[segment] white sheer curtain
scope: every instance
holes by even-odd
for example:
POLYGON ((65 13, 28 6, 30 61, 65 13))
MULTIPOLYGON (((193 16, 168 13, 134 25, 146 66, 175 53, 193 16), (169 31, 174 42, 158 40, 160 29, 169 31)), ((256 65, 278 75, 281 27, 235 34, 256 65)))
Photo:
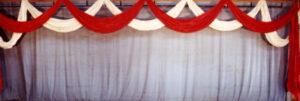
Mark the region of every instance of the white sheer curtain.
MULTIPOLYGON (((83 28, 77 31, 70 33, 58 33, 42 28, 27 34, 15 48, 4 51, 5 59, 5 89, 0 94, 1 99, 17 99, 39 101, 55 100, 59 101, 64 100, 113 100, 134 101, 138 100, 147 101, 155 101, 159 100, 174 101, 189 100, 200 101, 235 101, 239 100, 246 101, 281 101, 285 99, 286 90, 285 83, 287 70, 286 66, 287 60, 287 48, 275 48, 264 41, 260 34, 242 28, 231 32, 220 32, 207 28, 199 32, 188 34, 181 34, 165 28, 159 30, 143 32, 127 27, 119 31, 106 35, 102 35, 95 33, 83 28)), ((147 8, 140 12, 139 18, 148 18, 152 16, 147 8)), ((222 20, 231 18, 228 10, 223 10, 219 17, 222 20)), ((70 17, 70 15, 64 7, 58 14, 58 16, 70 17)), ((282 12, 280 7, 270 9, 272 15, 277 15, 282 12)), ((187 8, 181 16, 190 18, 191 13, 187 8)), ((17 12, 16 8, 9 8, 5 11, 13 12, 17 12)), ((101 10, 100 15, 108 14, 106 10, 101 10)), ((169 9, 169 7, 161 7, 164 9, 169 9)), ((284 28, 280 32, 286 32, 284 28)))

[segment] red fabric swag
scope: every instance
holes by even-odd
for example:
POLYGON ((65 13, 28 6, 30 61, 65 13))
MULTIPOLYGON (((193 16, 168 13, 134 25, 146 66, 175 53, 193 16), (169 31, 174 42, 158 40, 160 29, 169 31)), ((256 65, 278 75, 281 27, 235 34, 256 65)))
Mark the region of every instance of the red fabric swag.
POLYGON ((217 16, 222 9, 224 5, 226 2, 225 0, 221 0, 218 4, 205 13, 201 15, 194 18, 188 19, 179 19, 173 18, 168 15, 157 6, 154 4, 152 0, 147 0, 147 4, 148 4, 151 10, 157 18, 169 28, 179 32, 189 33, 190 32, 194 32, 202 29, 208 26, 217 16))
POLYGON ((300 83, 300 59, 299 42, 299 28, 298 19, 297 15, 293 17, 292 17, 290 30, 289 41, 290 41, 289 46, 289 53, 288 70, 288 75, 287 88, 291 93, 295 95, 298 100, 300 99, 300 87, 299 89, 300 83))
POLYGON ((86 28, 99 33, 109 33, 114 32, 126 26, 136 17, 140 10, 143 6, 145 2, 145 0, 140 0, 135 4, 122 13, 112 17, 102 18, 98 18, 87 14, 79 9, 68 0, 65 0, 64 2, 67 8, 76 19, 86 28))
POLYGON ((55 13, 58 9, 62 3, 64 1, 62 0, 58 0, 55 5, 54 5, 40 16, 37 18, 29 21, 23 22, 16 21, 8 18, 5 16, 1 14, 0 15, 0 26, 5 29, 12 32, 16 32, 21 33, 26 32, 30 32, 34 30, 35 30, 43 25, 51 16, 55 14, 55 13))
POLYGON ((297 3, 295 2, 294 1, 293 5, 287 13, 283 16, 282 16, 278 19, 274 20, 270 22, 265 22, 259 21, 249 16, 238 8, 231 0, 227 0, 229 1, 227 4, 233 14, 237 20, 241 23, 247 28, 253 31, 261 33, 265 33, 272 32, 279 29, 283 27, 290 22, 291 18, 297 15, 298 8, 297 7, 297 3))

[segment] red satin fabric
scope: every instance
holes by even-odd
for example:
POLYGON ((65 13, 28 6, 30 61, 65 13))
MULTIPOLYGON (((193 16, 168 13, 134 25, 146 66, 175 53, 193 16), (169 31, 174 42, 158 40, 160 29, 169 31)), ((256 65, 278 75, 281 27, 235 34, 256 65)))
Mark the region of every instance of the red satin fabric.
POLYGON ((289 39, 290 43, 289 44, 289 59, 288 64, 289 66, 288 71, 288 75, 287 88, 291 93, 295 95, 297 99, 300 99, 300 87, 299 89, 300 83, 300 59, 299 42, 299 27, 298 20, 299 20, 297 16, 294 16, 291 21, 291 25, 289 39))
POLYGON ((176 31, 185 33, 194 32, 202 29, 208 26, 217 16, 222 9, 224 5, 226 2, 225 0, 221 0, 218 4, 205 13, 201 15, 194 18, 188 19, 179 19, 173 18, 168 15, 152 2, 152 0, 147 0, 147 3, 149 7, 156 17, 169 28, 176 31))
POLYGON ((297 7, 297 3, 295 2, 294 1, 293 5, 287 13, 283 16, 282 16, 278 19, 274 20, 271 22, 265 22, 259 21, 249 16, 245 13, 240 10, 231 0, 227 0, 229 1, 227 4, 233 14, 237 20, 241 23, 247 28, 253 31, 261 33, 265 33, 272 32, 281 28, 290 22, 291 18, 297 15, 298 8, 297 7))
POLYGON ((58 9, 62 3, 64 1, 62 0, 58 0, 55 5, 54 5, 40 16, 38 18, 28 21, 24 22, 20 22, 10 19, 5 16, 1 14, 0 15, 0 26, 5 29, 12 32, 17 32, 21 33, 26 32, 30 32, 34 30, 35 30, 43 25, 51 16, 55 14, 55 13, 58 9))
POLYGON ((129 24, 131 20, 132 20, 136 17, 140 10, 143 6, 145 2, 145 0, 140 0, 135 4, 122 13, 112 17, 104 18, 98 18, 87 14, 79 9, 68 0, 65 0, 64 2, 67 8, 76 19, 86 28, 99 33, 109 33, 114 32, 124 27, 129 24))

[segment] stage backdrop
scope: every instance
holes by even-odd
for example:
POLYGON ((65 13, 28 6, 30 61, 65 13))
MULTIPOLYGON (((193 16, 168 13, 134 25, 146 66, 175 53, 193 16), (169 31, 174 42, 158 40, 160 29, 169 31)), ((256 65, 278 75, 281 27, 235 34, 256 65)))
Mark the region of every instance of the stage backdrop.
MULTIPOLYGON (((243 28, 234 31, 226 32, 216 31, 208 27, 203 30, 189 34, 182 34, 171 30, 167 28, 163 28, 159 30, 143 32, 127 27, 112 34, 104 35, 97 34, 84 28, 71 33, 59 33, 51 31, 45 28, 41 28, 24 36, 17 46, 3 52, 5 63, 2 63, 4 80, 4 89, 0 94, 0 99, 23 99, 39 101, 42 100, 117 100, 134 101, 138 100, 147 101, 163 100, 170 101, 192 100, 199 101, 234 101, 238 100, 247 101, 283 101, 286 96, 287 58, 288 54, 287 47, 283 48, 276 48, 268 44, 261 35, 243 28)), ((139 14, 138 18, 143 19, 150 19, 154 17, 148 8, 143 8, 139 14)), ((270 8, 270 12, 274 19, 283 14, 288 8, 279 8, 270 8)), ((2 12, 17 18, 18 8, 3 7, 2 12)), ((218 18, 224 20, 229 20, 234 19, 228 9, 224 9, 218 18)), ((55 17, 70 18, 72 17, 66 8, 61 8, 55 17)), ((189 18, 194 17, 188 9, 185 9, 180 18, 189 18)), ((97 14, 100 16, 111 16, 108 10, 103 9, 97 14)), ((284 38, 288 32, 288 28, 284 28, 279 31, 284 38)), ((246 13, 253 8, 242 8, 246 13)), ((168 7, 160 7, 166 11, 172 7, 168 7)), ((9 37, 12 33, 6 33, 9 37)), ((123 7, 125 9, 129 7, 123 7)))

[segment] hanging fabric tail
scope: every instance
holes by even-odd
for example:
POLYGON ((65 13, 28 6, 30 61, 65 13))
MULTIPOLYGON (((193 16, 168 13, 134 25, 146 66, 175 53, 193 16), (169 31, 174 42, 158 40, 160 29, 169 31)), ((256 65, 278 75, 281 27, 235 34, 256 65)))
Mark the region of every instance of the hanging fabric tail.
POLYGON ((294 16, 291 21, 290 34, 289 40, 290 40, 289 48, 289 52, 288 75, 287 88, 291 93, 295 95, 298 100, 300 99, 300 91, 299 87, 300 83, 300 60, 299 43, 299 31, 298 16, 294 16))

